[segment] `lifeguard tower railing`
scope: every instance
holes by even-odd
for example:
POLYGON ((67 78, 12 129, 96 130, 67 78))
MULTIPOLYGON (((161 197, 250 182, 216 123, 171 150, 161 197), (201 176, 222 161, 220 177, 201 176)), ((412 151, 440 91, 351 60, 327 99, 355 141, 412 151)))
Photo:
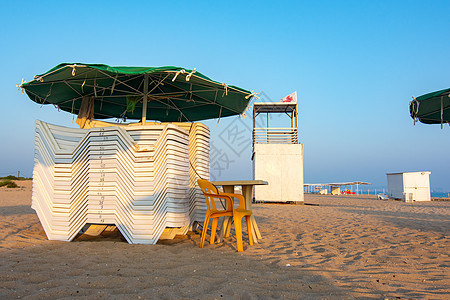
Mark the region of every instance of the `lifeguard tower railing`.
POLYGON ((253 114, 253 144, 298 144, 299 142, 298 136, 297 115, 297 104, 288 102, 262 102, 258 103, 254 103, 253 114), (269 113, 284 113, 291 118, 291 127, 279 128, 269 127, 269 113), (256 117, 262 113, 267 114, 267 128, 256 127, 256 117))
POLYGON ((261 144, 298 144, 298 128, 253 128, 253 139, 254 143, 261 144))

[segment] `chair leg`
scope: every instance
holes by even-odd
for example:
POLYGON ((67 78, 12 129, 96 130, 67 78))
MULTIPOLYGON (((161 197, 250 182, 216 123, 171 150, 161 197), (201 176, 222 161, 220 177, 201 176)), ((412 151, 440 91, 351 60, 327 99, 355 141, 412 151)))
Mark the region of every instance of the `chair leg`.
POLYGON ((236 215, 238 216, 234 216, 234 220, 236 235, 238 252, 242 252, 243 250, 242 231, 242 226, 241 224, 242 216, 236 215))
POLYGON ((253 239, 251 223, 251 217, 250 215, 246 215, 246 220, 248 235, 249 241, 249 245, 253 245, 253 239))
POLYGON ((209 223, 210 218, 209 215, 206 215, 205 217, 205 221, 204 221, 202 233, 201 237, 200 248, 203 248, 206 237, 207 230, 209 223))
POLYGON ((231 227, 233 219, 234 218, 230 217, 229 216, 227 224, 225 237, 229 237, 230 235, 231 227))
POLYGON ((213 218, 212 224, 211 235, 210 244, 214 244, 216 232, 217 227, 219 219, 220 218, 213 218))

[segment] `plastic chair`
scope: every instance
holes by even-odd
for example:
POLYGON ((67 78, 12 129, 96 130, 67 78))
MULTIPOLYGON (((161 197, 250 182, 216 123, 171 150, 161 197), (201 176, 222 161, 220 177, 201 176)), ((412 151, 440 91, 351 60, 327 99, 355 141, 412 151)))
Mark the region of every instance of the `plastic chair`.
MULTIPOLYGON (((210 243, 213 244, 214 242, 219 218, 228 216, 233 218, 236 232, 237 246, 239 252, 243 252, 242 231, 241 219, 245 216, 246 220, 249 240, 249 245, 253 245, 251 222, 250 217, 252 213, 251 211, 245 209, 245 200, 243 196, 238 194, 223 193, 218 191, 216 187, 210 182, 206 180, 200 179, 197 181, 206 199, 207 209, 201 237, 200 248, 203 248, 210 219, 213 220, 211 232, 211 238, 210 243), (227 208, 220 210, 215 206, 215 199, 225 199, 227 202, 227 208), (237 198, 239 200, 239 204, 238 208, 234 208, 233 198, 237 198)), ((229 232, 227 232, 227 236, 229 236, 229 232)))

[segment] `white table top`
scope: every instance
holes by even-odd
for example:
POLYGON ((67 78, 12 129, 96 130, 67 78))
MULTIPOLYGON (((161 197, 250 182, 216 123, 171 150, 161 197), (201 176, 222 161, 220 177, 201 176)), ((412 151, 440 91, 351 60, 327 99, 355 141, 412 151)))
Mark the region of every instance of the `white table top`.
POLYGON ((267 181, 259 180, 234 180, 232 181, 213 181, 211 182, 215 185, 222 186, 234 186, 255 185, 268 185, 268 183, 267 181))

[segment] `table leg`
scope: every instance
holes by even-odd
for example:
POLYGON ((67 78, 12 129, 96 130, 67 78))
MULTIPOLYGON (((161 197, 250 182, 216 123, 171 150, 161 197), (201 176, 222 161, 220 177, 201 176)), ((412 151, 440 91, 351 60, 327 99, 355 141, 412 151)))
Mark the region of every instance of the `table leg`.
MULTIPOLYGON (((246 207, 245 209, 253 211, 252 210, 253 190, 253 185, 243 185, 242 188, 242 192, 245 199, 246 207)), ((252 231, 255 243, 257 243, 257 239, 261 239, 262 237, 259 230, 255 219, 253 213, 251 216, 252 231)))
MULTIPOLYGON (((224 238, 225 237, 227 232, 229 232, 229 231, 231 227, 231 224, 230 219, 232 218, 227 216, 223 218, 223 220, 222 224, 218 237, 218 242, 223 242, 224 238)), ((225 193, 234 193, 234 186, 223 186, 223 189, 225 193)), ((228 208, 228 202, 225 202, 225 207, 228 208)))
POLYGON ((225 193, 234 193, 234 186, 223 186, 223 189, 225 193))

